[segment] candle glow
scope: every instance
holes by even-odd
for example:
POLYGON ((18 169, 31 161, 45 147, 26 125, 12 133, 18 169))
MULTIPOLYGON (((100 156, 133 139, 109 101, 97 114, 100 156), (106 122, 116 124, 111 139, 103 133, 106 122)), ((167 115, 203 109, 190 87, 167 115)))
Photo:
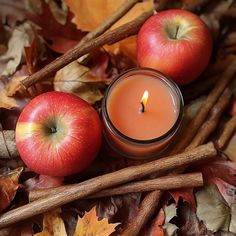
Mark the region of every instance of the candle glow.
POLYGON ((145 110, 148 98, 149 94, 147 90, 146 89, 142 97, 141 102, 141 107, 142 105, 141 110, 142 114, 145 110))

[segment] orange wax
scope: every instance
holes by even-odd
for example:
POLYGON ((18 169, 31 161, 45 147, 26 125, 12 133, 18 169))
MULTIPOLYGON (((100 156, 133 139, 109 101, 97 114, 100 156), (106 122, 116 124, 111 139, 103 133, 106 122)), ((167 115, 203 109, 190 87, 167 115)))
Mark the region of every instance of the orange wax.
POLYGON ((110 84, 105 95, 102 106, 102 116, 104 137, 109 146, 118 153, 127 157, 138 159, 144 159, 159 155, 160 151, 164 150, 172 140, 179 127, 181 121, 183 110, 183 99, 180 91, 176 84, 161 73, 155 70, 146 68, 137 68, 128 71, 122 74, 110 84), (148 98, 146 102, 141 98, 148 93, 148 98))
POLYGON ((170 87, 160 79, 145 75, 133 75, 128 77, 117 83, 110 93, 107 99, 107 109, 108 115, 111 121, 116 128, 118 130, 127 137, 138 140, 148 140, 157 138, 163 135, 171 129, 177 120, 179 114, 179 110, 176 105, 176 102, 170 87), (141 112, 141 99, 145 90, 148 90, 149 95, 144 112, 141 112))

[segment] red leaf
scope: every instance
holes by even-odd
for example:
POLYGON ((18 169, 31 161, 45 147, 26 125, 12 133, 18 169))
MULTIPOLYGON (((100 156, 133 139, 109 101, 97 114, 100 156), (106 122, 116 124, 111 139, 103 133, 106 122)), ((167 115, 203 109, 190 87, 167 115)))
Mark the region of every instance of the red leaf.
POLYGON ((63 183, 63 178, 61 177, 54 177, 43 175, 38 175, 40 176, 36 176, 32 178, 31 178, 24 182, 24 184, 26 187, 28 191, 30 191, 34 189, 46 188, 57 187, 62 185, 63 183))
POLYGON ((92 60, 90 68, 99 78, 103 79, 107 79, 107 77, 106 70, 108 65, 109 59, 108 55, 105 53, 101 51, 96 51, 96 52, 92 54, 92 60))
POLYGON ((149 236, 164 236, 164 231, 161 226, 164 224, 165 220, 165 215, 163 209, 161 209, 158 214, 156 218, 154 220, 151 226, 150 231, 148 235, 149 236))
POLYGON ((71 24, 72 15, 70 12, 67 16, 67 18, 66 23, 63 25, 56 21, 49 7, 45 2, 46 1, 41 1, 42 5, 42 12, 41 14, 36 16, 36 15, 29 14, 28 16, 30 20, 31 20, 39 26, 42 28, 39 32, 44 38, 52 42, 52 44, 48 43, 48 46, 53 50, 60 53, 64 53, 76 45, 81 39, 85 34, 80 31, 76 27, 72 22, 71 24))
POLYGON ((209 182, 214 183, 216 177, 234 186, 236 186, 236 164, 232 162, 223 160, 219 160, 203 165, 200 167, 199 167, 203 174, 205 181, 209 182))
POLYGON ((229 205, 234 201, 236 193, 236 164, 230 161, 221 160, 217 160, 208 164, 202 165, 197 169, 201 171, 202 171, 205 182, 212 183, 216 185, 219 190, 219 191, 223 197, 229 205))
POLYGON ((217 178, 212 179, 212 181, 217 187, 222 196, 229 205, 233 205, 231 204, 235 203, 236 189, 236 187, 229 184, 221 179, 216 177, 217 178))
POLYGON ((178 204, 179 199, 182 198, 184 202, 190 203, 189 204, 189 205, 195 212, 196 210, 196 203, 195 198, 193 192, 193 188, 182 188, 180 189, 169 191, 171 195, 174 199, 175 203, 178 204))

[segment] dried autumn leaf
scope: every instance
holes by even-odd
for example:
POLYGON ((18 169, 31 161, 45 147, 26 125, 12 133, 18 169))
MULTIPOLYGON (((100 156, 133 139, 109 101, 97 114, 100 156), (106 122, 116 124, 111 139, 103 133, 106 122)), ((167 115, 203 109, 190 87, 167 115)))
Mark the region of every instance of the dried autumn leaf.
POLYGON ((230 195, 230 191, 232 194, 236 189, 236 164, 232 162, 223 160, 217 160, 204 165, 198 166, 198 171, 201 171, 203 174, 205 182, 211 183, 215 184, 218 188, 219 191, 225 200, 228 204, 232 204, 234 202, 235 198, 234 194, 230 195))
MULTIPOLYGON (((100 0, 90 0, 92 1, 80 0, 76 1, 70 0, 65 0, 66 3, 75 16, 72 21, 77 25, 80 30, 85 31, 90 31, 99 26, 107 17, 111 16, 113 12, 115 12, 118 8, 124 4, 125 0, 106 0, 108 1, 100 0)), ((106 46, 105 49, 115 54, 120 53, 130 57, 134 60, 136 59, 136 38, 137 37, 133 36, 119 42, 111 46, 106 46)), ((124 16, 111 27, 112 30, 132 20, 140 15, 144 12, 153 9, 153 0, 147 0, 140 3, 138 3, 124 16)))
POLYGON ((61 210, 62 209, 58 208, 44 214, 43 223, 43 231, 38 233, 34 234, 34 236, 67 236, 67 234, 65 228, 64 222, 60 216, 61 210))
POLYGON ((196 210, 196 204, 193 192, 193 188, 182 188, 180 189, 169 191, 172 196, 174 199, 176 204, 178 204, 179 199, 182 198, 184 202, 187 202, 190 206, 192 209, 196 210))
MULTIPOLYGON (((1 83, 0 86, 0 98, 1 96, 0 103, 0 108, 12 109, 13 108, 18 107, 17 100, 13 97, 12 97, 16 92, 20 90, 20 82, 27 76, 18 76, 10 79, 7 84, 1 83)), ((0 80, 1 82, 1 78, 0 80)))
POLYGON ((220 193, 215 185, 208 185, 210 186, 206 186, 203 190, 196 193, 197 207, 197 215, 199 219, 203 221, 209 230, 216 232, 220 230, 224 230, 228 232, 236 233, 236 204, 235 200, 234 203, 229 206, 222 197, 220 193))
POLYGON ((150 228, 150 232, 149 232, 148 236, 163 236, 165 235, 162 226, 164 224, 165 220, 165 214, 163 210, 164 209, 161 209, 158 214, 156 218, 154 220, 150 228))
POLYGON ((54 89, 57 91, 61 91, 65 92, 72 93, 80 97, 84 100, 91 104, 93 104, 97 101, 101 100, 103 96, 103 95, 99 89, 104 87, 104 79, 99 77, 89 69, 89 68, 82 65, 75 61, 66 66, 62 69, 57 72, 54 78, 54 89))
POLYGON ((18 183, 21 172, 22 174, 23 169, 22 167, 11 171, 9 171, 1 175, 0 176, 0 211, 1 211, 10 205, 11 202, 14 198, 17 190, 19 186, 19 183, 18 183))
POLYGON ((24 182, 24 185, 27 189, 27 191, 30 191, 34 189, 38 189, 49 188, 58 187, 62 185, 63 183, 64 178, 62 177, 55 177, 43 175, 39 175, 31 178, 24 182))
POLYGON ((31 20, 40 27, 39 34, 43 36, 47 41, 48 39, 48 46, 53 50, 60 53, 64 53, 76 45, 81 39, 84 35, 80 30, 76 29, 76 26, 72 23, 71 22, 71 15, 67 13, 66 23, 64 24, 60 24, 55 18, 48 4, 47 4, 43 1, 41 1, 42 8, 42 12, 41 13, 37 15, 29 14, 28 16, 30 20, 31 20))
POLYGON ((90 211, 85 213, 85 214, 81 219, 79 216, 75 231, 74 236, 108 236, 115 231, 115 227, 120 224, 119 223, 111 224, 110 225, 107 218, 101 219, 103 220, 98 220, 98 218, 96 214, 96 207, 93 207, 90 211))
POLYGON ((165 225, 164 223, 163 227, 165 231, 165 236, 172 236, 176 230, 179 228, 174 224, 170 223, 171 219, 175 217, 176 217, 176 205, 174 204, 170 204, 172 205, 165 206, 163 210, 164 210, 165 216, 165 225))
POLYGON ((1 56, 0 57, 0 61, 1 63, 5 63, 5 69, 1 72, 0 73, 3 75, 12 75, 20 64, 21 63, 24 52, 24 48, 30 45, 34 37, 34 30, 29 22, 26 21, 18 26, 13 30, 12 35, 8 43, 8 49, 6 53, 1 56))

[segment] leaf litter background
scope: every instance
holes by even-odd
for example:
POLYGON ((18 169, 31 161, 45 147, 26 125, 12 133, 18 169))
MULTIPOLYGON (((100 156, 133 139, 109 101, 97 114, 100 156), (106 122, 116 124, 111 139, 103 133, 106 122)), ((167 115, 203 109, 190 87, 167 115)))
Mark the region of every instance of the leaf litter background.
MULTIPOLYGON (((69 92, 79 96, 94 106, 99 112, 103 95, 107 85, 120 73, 136 65, 136 35, 110 46, 105 46, 63 68, 50 78, 46 78, 25 91, 20 90, 20 81, 29 75, 35 72, 51 61, 77 44, 85 34, 95 28, 114 12, 126 0, 66 0, 62 1, 52 0, 21 0, 17 1, 9 0, 0 0, 0 123, 1 129, 15 129, 16 122, 20 112, 28 101, 39 94, 52 90, 69 92)), ((193 189, 181 189, 166 193, 163 200, 162 208, 145 227, 140 235, 154 236, 169 235, 236 235, 236 164, 236 152, 235 148, 236 136, 235 134, 224 151, 226 158, 213 162, 191 167, 189 171, 202 171, 207 184, 203 188, 193 189)), ((0 235, 23 235, 72 235, 76 236, 101 235, 117 235, 123 228, 132 223, 144 194, 134 193, 121 196, 90 200, 79 200, 61 207, 8 228, 0 230, 0 235)), ((195 115, 205 96, 224 69, 235 58, 236 50, 236 5, 233 0, 211 1, 180 0, 178 1, 168 1, 168 8, 193 8, 198 5, 197 12, 207 24, 212 32, 214 39, 214 50, 211 62, 207 71, 194 83, 182 88, 186 104, 184 123, 195 115), (199 87, 205 87, 199 91, 199 87)), ((20 158, 8 159, 0 158, 0 210, 3 212, 26 203, 28 191, 35 189, 59 186, 65 183, 79 182, 85 179, 120 169, 127 166, 140 164, 141 161, 129 160, 118 156, 104 146, 98 158, 87 170, 73 177, 59 178, 37 175, 24 166, 20 158)), ((133 19, 141 13, 152 8, 153 4, 158 5, 160 1, 145 0, 140 2, 112 27, 113 29, 133 19)), ((232 104, 224 114, 221 124, 210 139, 214 139, 223 125, 231 116, 236 114, 233 100, 232 104)))

